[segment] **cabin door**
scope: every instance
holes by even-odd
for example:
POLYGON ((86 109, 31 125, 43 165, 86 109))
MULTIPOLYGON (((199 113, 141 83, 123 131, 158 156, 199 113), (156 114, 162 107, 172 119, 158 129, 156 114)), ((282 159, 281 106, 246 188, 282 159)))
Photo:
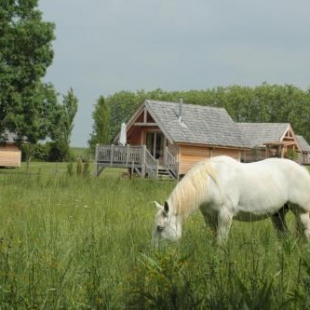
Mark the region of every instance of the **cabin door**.
POLYGON ((163 134, 159 132, 149 132, 147 133, 146 134, 146 146, 148 150, 154 158, 158 159, 162 159, 163 158, 164 150, 164 142, 165 138, 163 134))

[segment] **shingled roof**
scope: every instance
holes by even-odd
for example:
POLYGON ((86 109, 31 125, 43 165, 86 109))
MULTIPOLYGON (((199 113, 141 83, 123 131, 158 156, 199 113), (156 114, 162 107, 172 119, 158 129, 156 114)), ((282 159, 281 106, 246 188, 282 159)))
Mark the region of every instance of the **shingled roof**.
POLYGON ((260 147, 265 147, 264 143, 272 142, 281 141, 284 134, 290 127, 290 123, 236 123, 239 127, 244 140, 246 140, 247 145, 252 148, 257 146, 260 147))
POLYGON ((149 113, 165 135, 171 142, 178 143, 204 144, 212 146, 243 147, 247 147, 248 146, 247 142, 243 139, 239 128, 224 108, 187 104, 183 104, 180 111, 180 103, 149 100, 145 100, 145 105, 149 113))
POLYGON ((296 135, 297 140, 300 147, 303 152, 307 152, 310 153, 310 146, 306 140, 305 140, 303 136, 299 135, 296 135))

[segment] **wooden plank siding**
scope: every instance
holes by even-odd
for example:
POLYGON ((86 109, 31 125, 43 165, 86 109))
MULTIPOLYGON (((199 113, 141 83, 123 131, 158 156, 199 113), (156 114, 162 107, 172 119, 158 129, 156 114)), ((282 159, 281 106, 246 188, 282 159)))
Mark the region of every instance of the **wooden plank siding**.
POLYGON ((309 153, 299 153, 298 152, 296 161, 301 164, 306 165, 310 165, 310 160, 309 153))
POLYGON ((241 150, 239 149, 220 148, 219 148, 213 148, 211 151, 211 157, 223 155, 229 156, 239 161, 240 161, 241 157, 241 150))
POLYGON ((209 157, 209 149, 205 147, 201 146, 189 145, 179 145, 179 175, 185 175, 197 162, 209 157))
POLYGON ((221 155, 225 155, 230 156, 238 160, 241 158, 240 150, 236 149, 224 148, 213 148, 204 146, 190 145, 179 145, 179 160, 178 158, 180 164, 179 169, 179 175, 184 175, 198 162, 208 158, 221 155))
POLYGON ((21 151, 15 146, 14 146, 9 145, 7 146, 0 147, 0 167, 9 167, 16 168, 21 166, 21 151))

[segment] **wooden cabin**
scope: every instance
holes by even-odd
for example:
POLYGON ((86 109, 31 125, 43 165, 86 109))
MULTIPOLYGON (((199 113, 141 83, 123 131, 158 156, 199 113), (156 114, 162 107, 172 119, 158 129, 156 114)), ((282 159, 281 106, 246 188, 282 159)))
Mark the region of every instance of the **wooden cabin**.
POLYGON ((13 134, 6 132, 1 136, 0 147, 0 168, 17 168, 21 166, 21 151, 17 145, 14 140, 13 134))
POLYGON ((149 100, 145 100, 128 121, 126 125, 126 146, 119 145, 120 134, 116 136, 113 145, 97 146, 96 151, 95 169, 98 176, 104 167, 127 167, 131 173, 137 173, 143 177, 157 177, 162 174, 177 178, 184 175, 200 160, 219 155, 227 155, 241 161, 251 161, 278 155, 280 149, 284 157, 289 148, 297 152, 302 152, 299 141, 296 137, 290 124, 269 124, 263 123, 257 124, 235 123, 224 108, 186 104, 182 102, 169 102, 149 100), (277 151, 273 154, 275 148, 277 151))

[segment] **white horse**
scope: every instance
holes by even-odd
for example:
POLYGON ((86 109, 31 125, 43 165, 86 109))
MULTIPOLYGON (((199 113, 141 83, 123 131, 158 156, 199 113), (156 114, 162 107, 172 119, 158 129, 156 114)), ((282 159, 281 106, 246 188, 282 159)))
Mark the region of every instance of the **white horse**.
POLYGON ((242 221, 254 221, 271 217, 275 229, 279 232, 287 231, 285 220, 285 215, 289 208, 295 215, 297 222, 297 229, 307 240, 310 236, 310 175, 306 169, 298 164, 288 159, 272 158, 252 163, 241 163, 228 156, 218 156, 203 161, 194 166, 176 186, 163 206, 156 202, 155 203, 159 210, 156 216, 153 237, 154 241, 161 239, 168 239, 174 241, 181 237, 183 221, 193 212, 199 208, 203 215, 206 223, 216 232, 218 244, 226 241, 231 227, 233 218, 242 221))

